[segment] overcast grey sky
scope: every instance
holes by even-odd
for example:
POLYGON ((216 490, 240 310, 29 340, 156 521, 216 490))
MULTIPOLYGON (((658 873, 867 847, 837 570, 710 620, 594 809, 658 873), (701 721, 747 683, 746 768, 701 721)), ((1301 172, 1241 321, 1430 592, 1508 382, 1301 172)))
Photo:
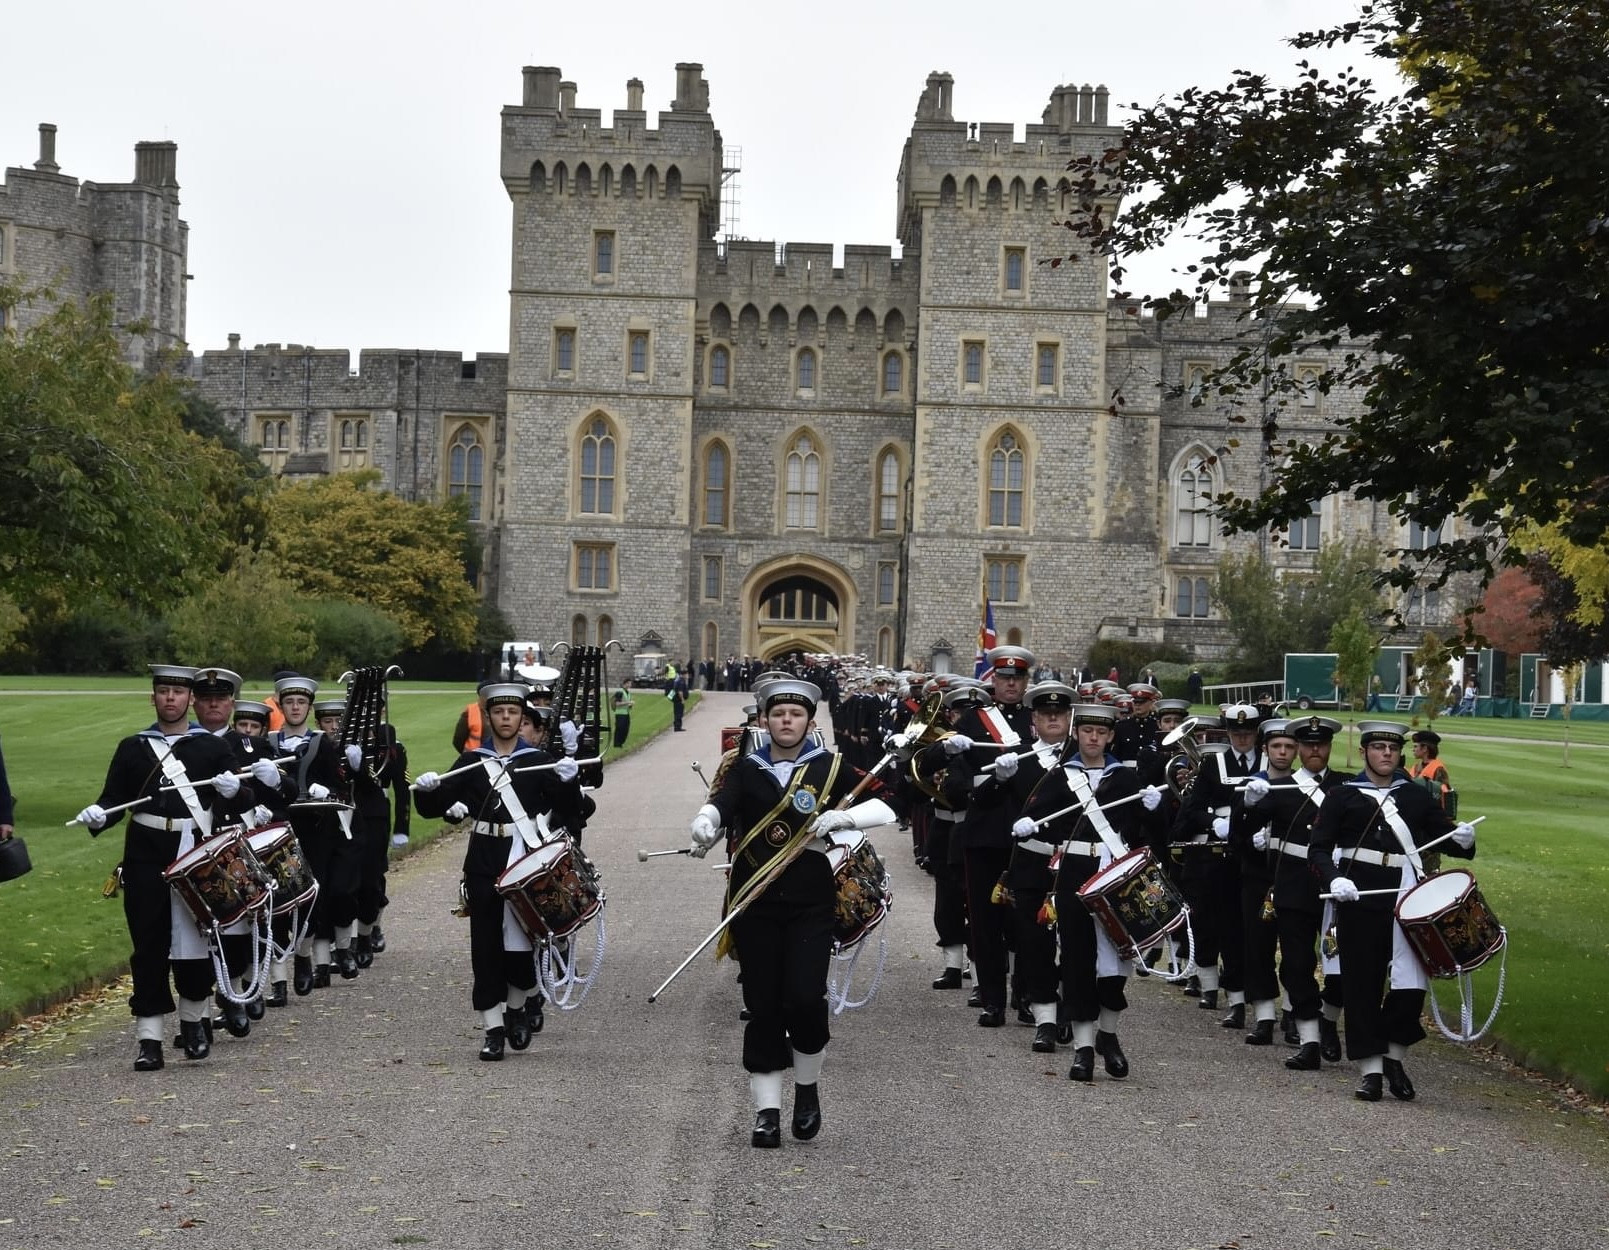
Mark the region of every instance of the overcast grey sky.
MULTIPOLYGON (((271 7, 168 0, 155 8, 111 0, 9 5, 0 30, 6 68, 0 94, 0 165, 29 167, 37 157, 39 122, 58 124, 57 159, 64 174, 104 183, 130 180, 137 140, 175 140, 183 215, 190 227, 189 339, 194 350, 223 347, 232 330, 246 343, 295 342, 330 348, 419 347, 488 353, 507 349, 510 205, 498 176, 499 110, 520 100, 522 65, 556 65, 576 84, 579 108, 624 108, 626 80, 641 77, 650 118, 670 105, 676 61, 703 63, 715 121, 728 148, 742 147, 740 235, 777 241, 893 244, 897 162, 928 72, 951 72, 957 121, 1034 122, 1058 83, 1105 83, 1114 103, 1149 102, 1190 85, 1219 85, 1238 67, 1287 78, 1297 57, 1284 38, 1354 12, 1351 0, 1152 0, 1138 4, 983 4, 958 0, 711 6, 617 0, 612 5, 410 0, 285 0, 271 7)), ((1167 269, 1138 269, 1133 289, 1162 288, 1167 269)))

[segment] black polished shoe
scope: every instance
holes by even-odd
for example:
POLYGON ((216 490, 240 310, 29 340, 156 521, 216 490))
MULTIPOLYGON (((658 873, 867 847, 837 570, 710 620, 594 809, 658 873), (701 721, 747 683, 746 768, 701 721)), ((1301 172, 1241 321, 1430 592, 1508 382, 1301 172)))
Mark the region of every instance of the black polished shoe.
POLYGON ((265 1001, 266 1007, 275 1008, 285 1008, 288 1004, 287 986, 285 981, 276 981, 272 983, 271 990, 265 1001))
POLYGON ((796 1084, 791 1131, 796 1139, 804 1141, 814 1138, 820 1131, 822 1120, 817 1084, 803 1085, 796 1084))
POLYGON ((312 986, 316 989, 329 987, 331 983, 331 965, 316 965, 313 973, 312 986))
POLYGON ((1129 1074, 1129 1063, 1121 1048, 1116 1034, 1098 1031, 1096 1039, 1097 1047, 1103 1058, 1106 1072, 1112 1077, 1121 1079, 1129 1074))
POLYGON ((525 1008, 532 1035, 542 1033, 545 1024, 543 1009, 545 998, 541 993, 537 992, 528 997, 525 1008))
POLYGON ((370 936, 359 934, 354 937, 352 951, 357 967, 361 969, 369 968, 374 963, 374 956, 370 936))
POLYGON ((1293 1071, 1313 1071, 1322 1068, 1319 1043, 1302 1043, 1297 1053, 1287 1057, 1283 1063, 1286 1068, 1293 1071))
POLYGON ((977 1022, 979 1026, 989 1028, 998 1028, 1003 1026, 1005 1017, 1004 1010, 1000 1008, 985 1008, 978 1017, 977 1022))
POLYGON ((1016 1018, 1018 1023, 1032 1027, 1037 1027, 1037 1021, 1031 1009, 1024 1005, 1019 1005, 1016 1009, 1016 1018))
POLYGON ((1358 1100, 1372 1102, 1381 1101, 1383 1078, 1380 1073, 1368 1073, 1363 1076, 1361 1084, 1354 1092, 1354 1097, 1358 1100))
POLYGON ((1274 1020, 1260 1020, 1255 1022, 1252 1031, 1247 1033, 1244 1039, 1246 1045, 1261 1046, 1271 1046, 1273 1042, 1274 1020))
POLYGON ((1079 1047, 1074 1052, 1074 1058, 1068 1074, 1070 1080, 1088 1082, 1093 1081, 1094 1063, 1094 1049, 1090 1047, 1079 1047))
POLYGON ((1320 1049, 1323 1059, 1330 1062, 1340 1062, 1343 1054, 1340 1035, 1336 1022, 1322 1016, 1319 1022, 1320 1032, 1320 1049))
POLYGON ((293 979, 294 991, 299 996, 304 996, 310 993, 314 986, 314 972, 311 957, 298 955, 294 959, 293 979))
POLYGON ((1200 990, 1197 1004, 1198 1008, 1205 1010, 1216 1010, 1218 1006, 1218 990, 1200 990))
POLYGON ((1403 1101, 1412 1101, 1415 1097, 1416 1091, 1401 1062, 1387 1057, 1384 1061, 1384 1075, 1387 1087, 1395 1099, 1403 1101))
POLYGON ((744 1007, 740 1008, 739 1017, 740 1021, 747 1021, 751 1019, 751 1013, 748 1008, 744 1007))
POLYGON ((1036 1026, 1031 1049, 1035 1052, 1040 1053, 1054 1053, 1057 1045, 1057 1026, 1053 1023, 1041 1023, 1036 1026))
POLYGON ((960 968, 945 968, 938 977, 931 982, 933 989, 958 989, 962 987, 962 973, 960 968))
POLYGON ((1192 975, 1185 983, 1182 988, 1182 993, 1188 997, 1197 997, 1200 993, 1200 985, 1198 976, 1192 975))
POLYGON ((523 1051, 531 1045, 532 1035, 529 1013, 523 1004, 520 1008, 505 1008, 505 1026, 507 1043, 514 1051, 523 1051))
POLYGON ((218 1002, 221 1009, 223 1026, 232 1037, 241 1038, 249 1035, 251 1026, 245 1005, 233 1002, 219 995, 218 1002))
POLYGON ((370 948, 373 954, 379 954, 384 952, 386 948, 386 941, 381 926, 376 923, 368 936, 370 948))
POLYGON ((336 966, 342 979, 355 979, 359 974, 359 966, 355 952, 350 948, 336 948, 333 952, 336 966))
POLYGON ((984 1005, 982 993, 981 989, 974 989, 969 995, 966 1004, 970 1008, 982 1008, 984 1005))
POLYGON ((197 1060, 206 1058, 210 1053, 210 1042, 203 1021, 180 1021, 181 1042, 186 1059, 197 1060))
POLYGON ((263 995, 259 994, 244 1006, 248 1020, 255 1021, 262 1020, 266 1013, 263 995))
POLYGON ((1242 1003, 1230 1004, 1229 1012, 1220 1021, 1222 1028, 1239 1030, 1245 1028, 1246 1016, 1246 1005, 1242 1003))
POLYGON ((780 1148, 780 1109, 766 1109, 757 1112, 754 1127, 751 1134, 751 1146, 758 1148, 780 1148))
POLYGON ((1289 1009, 1281 1012, 1280 1025, 1283 1038, 1287 1045, 1299 1046, 1301 1043, 1299 1030, 1295 1019, 1289 1009))
POLYGON ((161 1041, 155 1040, 141 1040, 138 1044, 138 1052, 133 1069, 138 1072, 154 1071, 164 1069, 165 1063, 161 1041))
POLYGON ((487 1029, 478 1054, 479 1059, 486 1061, 500 1061, 504 1058, 505 1028, 500 1026, 487 1029))

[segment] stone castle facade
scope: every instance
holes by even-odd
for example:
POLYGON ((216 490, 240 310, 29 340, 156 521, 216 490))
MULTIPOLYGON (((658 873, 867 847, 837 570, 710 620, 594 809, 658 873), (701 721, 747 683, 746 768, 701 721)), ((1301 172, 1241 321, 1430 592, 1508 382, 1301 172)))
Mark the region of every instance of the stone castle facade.
MULTIPOLYGON (((278 470, 292 477, 369 466, 406 498, 466 495, 486 538, 481 580, 524 638, 589 641, 658 639, 677 656, 778 655, 793 650, 861 652, 890 665, 967 669, 987 590, 1001 641, 1022 641, 1054 664, 1076 666, 1099 637, 1176 644, 1205 659, 1228 644, 1209 591, 1218 558, 1255 547, 1293 573, 1312 566, 1321 541, 1371 535, 1387 548, 1410 542, 1378 505, 1328 498, 1287 534, 1222 538, 1201 506, 1206 494, 1259 489, 1257 456, 1223 453, 1237 428, 1195 379, 1258 331, 1236 293, 1194 318, 1158 323, 1110 300, 1102 265, 1045 263, 1065 251, 1060 182, 1068 160, 1115 143, 1104 89, 1057 87, 1036 124, 955 121, 949 75, 929 75, 899 166, 896 218, 903 255, 881 246, 777 244, 720 237, 723 148, 700 65, 680 64, 672 107, 650 120, 636 79, 606 125, 555 68, 526 68, 521 101, 502 110, 501 178, 514 208, 508 355, 365 350, 356 370, 347 352, 275 345, 207 351, 187 362, 196 383, 278 470)), ((1306 388, 1281 417, 1286 434, 1315 436, 1358 400, 1306 388)), ((11 169, 0 202, 0 229, 26 233, 5 198, 33 176, 11 169)), ((1432 598, 1414 611, 1446 616, 1432 598)))

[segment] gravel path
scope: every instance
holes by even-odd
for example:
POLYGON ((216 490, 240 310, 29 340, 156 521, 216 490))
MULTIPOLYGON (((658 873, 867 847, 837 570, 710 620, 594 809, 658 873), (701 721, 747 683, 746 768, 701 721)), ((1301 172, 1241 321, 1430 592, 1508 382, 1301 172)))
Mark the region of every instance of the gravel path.
POLYGON ((1065 1078, 1069 1055, 1032 1055, 1028 1028, 978 1029, 960 993, 932 991, 931 882, 913 867, 904 833, 876 834, 896 884, 886 976, 873 1004, 838 1018, 822 1087, 826 1126, 816 1142, 752 1150, 732 968, 703 957, 653 1005, 645 998, 716 922, 719 883, 707 864, 677 856, 639 864, 635 850, 681 847, 703 791, 689 763, 715 764, 719 726, 746 697, 713 694, 672 734, 612 766, 587 843, 607 886, 607 961, 591 998, 575 1013, 553 1012, 529 1051, 493 1065, 476 1061, 478 1034, 468 1004, 467 923, 450 915, 462 849, 454 839, 410 857, 392 876, 387 952, 363 975, 274 1012, 243 1041, 220 1037, 209 1059, 138 1076, 125 1006, 113 995, 14 1038, 0 1056, 0 1250, 174 1244, 252 1248, 420 1245, 463 1247, 1136 1247, 1559 1247, 1609 1247, 1609 1126, 1598 1111, 1580 1111, 1479 1053, 1430 1042, 1411 1054, 1418 1101, 1357 1104, 1351 1067, 1288 1074, 1282 1046, 1257 1051, 1156 979, 1132 983, 1123 1037, 1134 1075, 1078 1087, 1065 1078))

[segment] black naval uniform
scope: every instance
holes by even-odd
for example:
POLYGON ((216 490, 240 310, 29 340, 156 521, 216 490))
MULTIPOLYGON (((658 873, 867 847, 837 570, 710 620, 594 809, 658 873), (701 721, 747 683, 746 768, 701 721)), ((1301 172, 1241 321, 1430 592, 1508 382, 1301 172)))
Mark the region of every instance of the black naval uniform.
MULTIPOLYGON (((1426 990, 1386 988, 1397 925, 1394 909, 1403 880, 1404 849, 1383 815, 1379 797, 1389 794, 1417 848, 1452 830, 1457 823, 1428 792, 1399 773, 1388 787, 1376 787, 1365 772, 1330 791, 1313 825, 1308 861, 1325 884, 1338 877, 1350 878, 1361 892, 1383 888, 1389 893, 1361 896, 1356 902, 1335 904, 1337 935, 1344 963, 1343 1010, 1347 1058, 1362 1060, 1387 1054, 1389 1043, 1406 1047, 1426 1037, 1421 1022, 1426 990), (1339 867, 1332 857, 1339 847, 1339 867)), ((1475 847, 1463 848, 1448 840, 1439 847, 1446 855, 1473 859, 1475 847)))
MULTIPOLYGON (((356 894, 360 877, 358 846, 343 817, 349 814, 332 807, 299 805, 313 784, 320 784, 330 792, 329 802, 344 802, 350 796, 349 772, 333 737, 313 728, 300 735, 280 729, 266 739, 277 756, 293 755, 295 760, 282 767, 293 795, 285 810, 319 890, 311 911, 311 938, 333 942, 336 927, 353 924, 356 913, 356 894)), ((299 975, 298 993, 306 993, 304 974, 299 975)))
MULTIPOLYGON (((1185 849, 1180 883, 1192 910, 1197 967, 1215 971, 1221 958, 1223 970, 1217 987, 1234 994, 1244 990, 1244 939, 1241 921, 1239 863, 1213 829, 1214 821, 1221 816, 1232 819, 1241 801, 1239 783, 1260 768, 1259 752, 1253 748, 1249 767, 1232 751, 1205 753, 1195 780, 1175 822, 1172 836, 1175 843, 1190 843, 1194 849, 1185 849)), ((1203 1005, 1214 1005, 1215 996, 1203 999, 1203 1005)), ((1203 976, 1203 994, 1212 988, 1203 976)))
MULTIPOLYGON (((963 853, 956 836, 971 796, 971 773, 954 765, 939 742, 918 751, 911 766, 916 774, 932 780, 939 792, 930 805, 925 843, 928 868, 934 879, 933 917, 937 947, 952 950, 969 945, 966 882, 963 853)), ((935 988, 960 988, 961 968, 957 964, 952 974, 948 971, 934 982, 935 988)))
POLYGON ((353 782, 354 815, 353 834, 358 843, 360 876, 356 896, 356 919, 361 929, 354 943, 360 965, 373 957, 367 932, 376 926, 386 901, 385 882, 392 834, 408 837, 411 808, 411 793, 406 780, 408 757, 391 723, 379 724, 373 758, 365 760, 364 766, 353 782))

